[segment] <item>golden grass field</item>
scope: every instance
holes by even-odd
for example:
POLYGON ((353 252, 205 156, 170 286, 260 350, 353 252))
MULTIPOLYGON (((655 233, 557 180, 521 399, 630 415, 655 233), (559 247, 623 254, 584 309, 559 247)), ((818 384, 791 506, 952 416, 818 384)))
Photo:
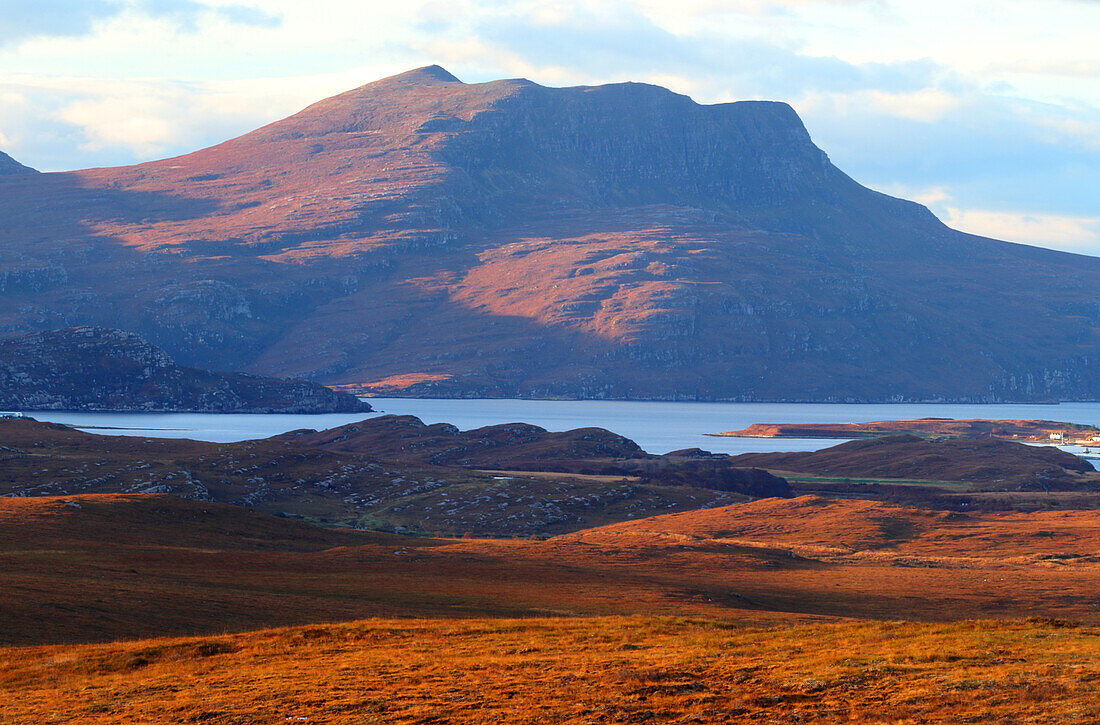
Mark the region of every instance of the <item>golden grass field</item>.
POLYGON ((658 516, 540 540, 420 538, 318 527, 230 506, 164 496, 115 494, 0 500, 0 723, 548 723, 873 722, 1100 723, 1100 512, 1077 511, 959 515, 864 501, 800 497, 658 516))
POLYGON ((592 723, 850 722, 867 723, 1095 723, 1100 721, 1100 628, 1041 621, 929 623, 865 622, 742 628, 714 622, 640 616, 554 619, 375 620, 262 631, 218 637, 149 640, 127 643, 7 649, 0 665, 0 722, 9 723, 592 723))

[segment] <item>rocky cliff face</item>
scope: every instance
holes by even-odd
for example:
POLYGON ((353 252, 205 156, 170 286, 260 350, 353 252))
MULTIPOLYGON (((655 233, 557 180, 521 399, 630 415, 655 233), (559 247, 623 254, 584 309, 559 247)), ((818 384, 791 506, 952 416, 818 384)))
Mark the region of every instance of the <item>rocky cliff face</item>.
POLYGON ((15 410, 59 410, 169 412, 253 412, 310 413, 371 411, 370 406, 353 397, 307 381, 274 379, 237 373, 223 374, 177 366, 165 352, 132 333, 96 327, 85 327, 46 332, 0 341, 0 408, 15 410))
POLYGON ((0 177, 0 335, 75 325, 106 325, 140 333, 187 365, 314 379, 389 394, 823 401, 1100 399, 1100 260, 978 238, 949 230, 921 206, 865 189, 833 166, 785 103, 745 102, 705 106, 664 89, 642 84, 555 89, 518 79, 466 85, 439 67, 430 67, 368 84, 239 138, 186 156, 131 167, 0 177))

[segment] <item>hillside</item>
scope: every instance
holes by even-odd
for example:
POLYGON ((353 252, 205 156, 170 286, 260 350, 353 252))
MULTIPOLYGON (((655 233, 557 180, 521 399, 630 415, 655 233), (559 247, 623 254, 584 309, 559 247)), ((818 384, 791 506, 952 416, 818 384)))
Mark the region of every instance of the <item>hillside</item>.
MULTIPOLYGON (((171 494, 190 499, 232 504, 265 513, 342 526, 444 535, 545 536, 657 513, 728 504, 748 499, 737 487, 707 489, 684 485, 684 481, 642 480, 622 474, 597 476, 562 473, 486 472, 330 451, 293 440, 274 438, 223 444, 187 440, 95 435, 54 424, 0 418, 0 496, 34 497, 91 494, 171 494)), ((773 477, 777 490, 748 489, 755 495, 786 495, 786 481, 773 477)))
POLYGON ((306 380, 287 380, 237 373, 220 373, 178 366, 165 352, 132 333, 96 327, 77 327, 0 340, 0 408, 21 411, 49 410, 238 413, 323 413, 372 411, 370 405, 348 394, 306 380))
MULTIPOLYGON (((1017 442, 994 439, 926 440, 912 435, 895 435, 848 442, 817 451, 790 453, 748 453, 733 457, 731 461, 738 465, 831 476, 965 482, 974 484, 973 490, 1069 490, 1090 486, 1077 475, 1095 472, 1088 461, 1051 446, 1031 446, 1017 442)), ((1095 487, 1100 485, 1100 479, 1090 479, 1095 487)))
POLYGON ((764 102, 703 105, 659 87, 634 83, 551 89, 521 79, 466 85, 434 65, 368 84, 236 139, 188 155, 129 167, 0 177, 0 330, 10 335, 57 327, 99 324, 142 334, 184 365, 313 379, 362 391, 400 394, 750 400, 1026 400, 1100 399, 1100 260, 962 235, 945 227, 923 207, 865 189, 832 165, 787 104, 764 102))
POLYGON ((277 437, 337 452, 366 454, 413 465, 434 464, 498 470, 504 472, 578 474, 613 480, 619 476, 645 485, 705 489, 757 497, 790 496, 787 480, 750 466, 738 466, 725 456, 693 456, 691 451, 679 451, 664 455, 647 454, 633 441, 605 429, 590 427, 554 433, 525 423, 499 424, 466 431, 445 423, 426 425, 414 416, 386 415, 322 431, 294 431, 277 437))

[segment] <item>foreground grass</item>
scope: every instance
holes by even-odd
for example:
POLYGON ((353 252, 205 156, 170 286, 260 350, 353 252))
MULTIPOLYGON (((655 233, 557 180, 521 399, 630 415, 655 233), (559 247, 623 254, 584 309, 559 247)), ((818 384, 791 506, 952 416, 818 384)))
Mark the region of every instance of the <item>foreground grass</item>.
POLYGON ((384 620, 272 630, 219 637, 147 640, 113 644, 0 649, 0 723, 123 723, 146 722, 263 723, 546 723, 875 722, 1090 723, 1100 722, 1100 628, 1040 621, 933 623, 862 622, 746 629, 715 622, 646 617, 602 617, 561 619, 384 620))

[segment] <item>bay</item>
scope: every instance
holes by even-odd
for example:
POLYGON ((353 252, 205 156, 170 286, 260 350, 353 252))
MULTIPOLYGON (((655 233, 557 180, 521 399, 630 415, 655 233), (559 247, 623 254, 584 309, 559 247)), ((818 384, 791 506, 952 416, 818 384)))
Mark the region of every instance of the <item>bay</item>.
POLYGON ((653 402, 631 401, 566 401, 489 399, 370 398, 375 414, 323 414, 319 415, 103 413, 38 411, 27 414, 37 419, 67 424, 87 431, 106 434, 185 438, 221 442, 261 438, 292 430, 329 428, 385 413, 414 415, 429 423, 451 423, 463 430, 501 423, 526 422, 556 431, 591 426, 606 428, 636 441, 645 449, 656 454, 691 447, 732 454, 756 451, 788 451, 815 450, 838 443, 838 439, 758 439, 709 437, 704 434, 739 429, 755 423, 822 423, 900 420, 924 417, 1019 419, 1041 419, 1100 425, 1100 402, 1045 404, 837 404, 653 402))

